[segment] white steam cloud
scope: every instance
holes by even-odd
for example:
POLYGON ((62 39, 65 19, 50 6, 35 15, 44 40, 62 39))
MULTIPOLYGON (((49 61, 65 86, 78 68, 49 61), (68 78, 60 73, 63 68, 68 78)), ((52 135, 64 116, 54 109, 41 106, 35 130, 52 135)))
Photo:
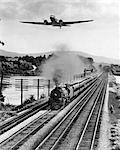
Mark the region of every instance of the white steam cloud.
POLYGON ((57 50, 54 54, 43 66, 43 76, 44 76, 49 79, 55 82, 55 83, 68 82, 71 80, 73 80, 74 75, 83 73, 85 68, 88 68, 89 64, 90 65, 87 60, 87 59, 81 56, 76 55, 74 52, 68 50, 68 48, 64 45, 62 45, 57 47, 57 50))

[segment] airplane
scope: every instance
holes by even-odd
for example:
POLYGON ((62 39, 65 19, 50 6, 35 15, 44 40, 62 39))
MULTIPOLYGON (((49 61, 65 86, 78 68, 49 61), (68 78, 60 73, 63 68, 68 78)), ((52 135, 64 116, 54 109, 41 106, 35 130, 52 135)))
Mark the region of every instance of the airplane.
POLYGON ((5 44, 4 42, 0 41, 0 45, 1 43, 3 47, 5 44))
POLYGON ((19 21, 22 23, 37 24, 38 25, 48 25, 57 26, 61 28, 63 26, 69 26, 70 24, 74 24, 79 23, 90 22, 94 20, 90 20, 76 21, 63 21, 61 18, 60 20, 56 19, 54 15, 51 15, 50 18, 51 21, 49 22, 46 20, 45 20, 42 22, 33 22, 19 21))

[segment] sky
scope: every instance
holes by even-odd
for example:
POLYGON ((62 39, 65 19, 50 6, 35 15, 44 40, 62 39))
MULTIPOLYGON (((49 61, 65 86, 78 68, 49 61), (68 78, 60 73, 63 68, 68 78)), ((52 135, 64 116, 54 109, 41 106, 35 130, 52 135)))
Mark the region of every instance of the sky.
POLYGON ((67 50, 76 51, 80 51, 91 54, 99 56, 103 56, 118 59, 120 58, 119 43, 119 19, 120 21, 119 12, 119 0, 33 0, 0 0, 0 19, 1 17, 0 26, 0 40, 5 42, 5 46, 0 45, 0 49, 6 50, 8 51, 22 53, 35 53, 46 52, 50 51, 57 50, 58 46, 65 45, 67 50), (69 21, 84 20, 93 19, 94 21, 92 22, 73 25, 69 27, 64 27, 60 28, 51 26, 44 26, 28 24, 23 24, 19 21, 42 21, 46 18, 49 22, 49 15, 55 15, 58 19, 62 19, 64 21, 69 21))

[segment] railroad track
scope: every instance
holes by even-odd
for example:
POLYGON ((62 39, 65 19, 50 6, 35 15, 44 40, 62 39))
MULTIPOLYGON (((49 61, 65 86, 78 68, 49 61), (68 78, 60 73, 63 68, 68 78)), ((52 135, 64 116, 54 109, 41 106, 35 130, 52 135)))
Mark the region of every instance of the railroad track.
POLYGON ((12 128, 22 122, 28 118, 32 116, 41 110, 47 107, 48 106, 48 102, 45 102, 43 103, 33 107, 24 113, 20 114, 20 115, 15 117, 15 118, 10 120, 10 121, 3 123, 0 127, 0 135, 4 133, 12 128))
POLYGON ((94 104, 90 114, 89 115, 88 119, 87 120, 81 135, 80 134, 80 138, 78 142, 75 150, 89 150, 87 149, 91 150, 95 149, 97 147, 99 135, 97 132, 97 130, 99 130, 98 126, 99 127, 100 127, 101 121, 102 108, 103 108, 104 101, 106 90, 107 85, 108 84, 104 83, 104 89, 103 87, 100 95, 97 99, 96 103, 94 104))
POLYGON ((0 150, 15 150, 21 146, 25 141, 26 140, 31 136, 33 135, 46 124, 59 112, 55 111, 50 111, 50 110, 46 112, 41 116, 31 122, 26 126, 14 134, 10 137, 0 144, 0 150))
MULTIPOLYGON (((63 140, 64 142, 65 138, 69 132, 70 130, 74 125, 76 121, 81 115, 82 111, 84 110, 86 105, 91 101, 97 105, 101 98, 102 93, 103 95, 103 90, 105 85, 105 81, 103 82, 104 81, 100 81, 98 85, 96 86, 79 101, 79 103, 72 108, 69 112, 61 121, 50 133, 38 146, 35 150, 52 150, 59 149, 62 142, 63 140)), ((89 117, 89 115, 92 110, 94 110, 93 108, 97 109, 99 107, 93 105, 90 109, 88 115, 89 117)), ((81 146, 75 146, 77 144, 74 144, 74 145, 75 147, 70 148, 72 149, 75 149, 76 147, 81 148, 79 147, 81 146)), ((69 148, 65 148, 63 144, 62 150, 63 149, 69 149, 69 148)), ((84 123, 86 124, 86 122, 84 119, 84 123)), ((83 147, 80 149, 83 150, 84 150, 83 147)), ((79 136, 81 137, 81 133, 78 134, 80 134, 79 136)), ((78 140, 77 138, 77 143, 79 143, 78 140)), ((88 146, 86 150, 90 149, 88 148, 88 146)), ((100 79, 102 80, 104 78, 100 79)), ((95 113, 97 113, 96 110, 95 113)), ((69 143, 68 140, 67 143, 69 143)), ((102 107, 101 108, 102 110, 102 107)), ((87 119, 88 121, 88 118, 87 119)), ((84 124, 83 125, 84 127, 84 124)), ((88 132, 89 134, 89 131, 88 132)))
MULTIPOLYGON (((47 108, 48 104, 48 101, 44 102, 42 104, 38 104, 38 105, 31 108, 27 111, 26 112, 21 114, 18 116, 14 117, 14 119, 12 119, 4 123, 0 126, 0 135, 4 133, 20 123, 32 116, 41 110, 47 108)), ((78 83, 81 83, 89 79, 89 78, 85 79, 82 81, 78 83)), ((77 97, 78 95, 77 96, 73 96, 73 99, 72 97, 71 101, 77 97)))
MULTIPOLYGON (((40 117, 31 123, 27 125, 28 126, 24 128, 16 133, 5 141, 0 144, 0 149, 3 150, 7 150, 7 149, 11 150, 15 150, 17 149, 27 141, 31 136, 32 135, 33 135, 39 130, 47 123, 52 119, 50 118, 52 118, 59 112, 50 112, 46 114, 45 113, 45 117, 44 115, 40 117)), ((97 85, 92 85, 88 88, 90 93, 92 91, 91 87, 93 87, 97 85)), ((83 93, 87 93, 86 97, 88 95, 87 90, 83 93)))

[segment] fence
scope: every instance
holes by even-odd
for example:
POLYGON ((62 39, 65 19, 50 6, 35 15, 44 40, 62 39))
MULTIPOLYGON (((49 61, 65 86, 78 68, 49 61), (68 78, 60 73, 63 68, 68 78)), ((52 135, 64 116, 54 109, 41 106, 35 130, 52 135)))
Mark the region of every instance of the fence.
POLYGON ((27 82, 31 82, 27 80, 29 79, 15 79, 15 89, 16 87, 17 91, 20 91, 20 94, 21 104, 23 104, 23 99, 25 90, 26 91, 28 91, 28 88, 36 89, 37 96, 37 100, 40 99, 40 90, 43 89, 47 90, 47 92, 46 96, 49 96, 50 92, 50 88, 51 88, 50 84, 50 80, 38 79, 34 79, 32 84, 31 84, 27 82))
MULTIPOLYGON (((27 99, 32 95, 35 96, 35 99, 40 99, 42 93, 44 93, 46 97, 49 96, 50 92, 54 85, 55 84, 51 81, 41 77, 37 76, 27 76, 29 77, 23 76, 12 76, 10 77, 1 77, 1 81, 2 79, 3 78, 3 87, 2 85, 2 81, 1 83, 0 90, 3 95, 4 97, 5 95, 5 101, 3 102, 16 105, 23 104, 23 102, 27 99)), ((70 82, 73 82, 77 80, 80 80, 83 76, 83 74, 76 74, 75 76, 74 74, 73 80, 70 82)), ((87 72, 86 74, 88 74, 87 72)))

